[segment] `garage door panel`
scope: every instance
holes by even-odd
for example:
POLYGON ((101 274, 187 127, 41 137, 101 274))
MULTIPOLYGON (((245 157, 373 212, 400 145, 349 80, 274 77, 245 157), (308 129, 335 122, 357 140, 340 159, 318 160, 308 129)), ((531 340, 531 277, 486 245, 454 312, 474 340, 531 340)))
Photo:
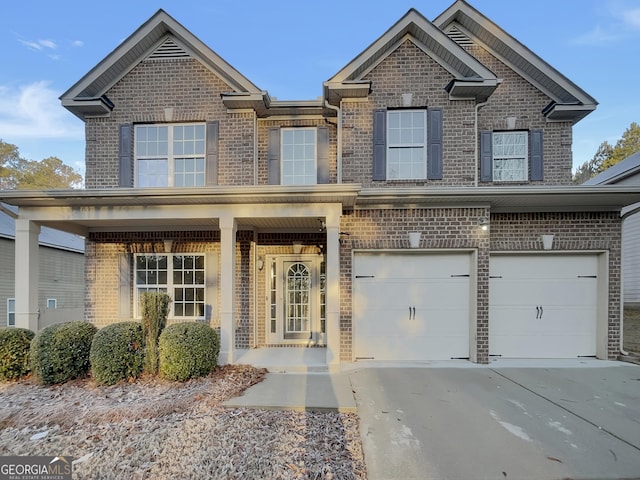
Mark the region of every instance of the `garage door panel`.
POLYGON ((375 358, 381 360, 402 360, 411 361, 468 357, 469 347, 469 282, 470 254, 443 255, 405 254, 359 254, 354 259, 354 350, 355 358, 375 358))
POLYGON ((562 358, 595 355, 596 349, 597 292, 597 255, 541 255, 537 256, 497 256, 490 259, 490 294, 489 335, 490 355, 499 355, 507 357, 562 358), (533 272, 531 277, 527 279, 526 272, 533 272))

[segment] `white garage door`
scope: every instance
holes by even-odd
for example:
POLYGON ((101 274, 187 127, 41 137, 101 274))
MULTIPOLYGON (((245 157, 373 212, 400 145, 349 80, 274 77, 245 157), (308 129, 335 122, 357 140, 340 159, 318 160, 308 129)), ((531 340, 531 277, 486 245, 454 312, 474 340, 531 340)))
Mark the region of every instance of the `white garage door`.
POLYGON ((354 259, 353 293, 354 331, 354 357, 381 360, 418 361, 469 357, 470 254, 368 253, 358 253, 354 259))
POLYGON ((596 354, 596 335, 598 284, 597 280, 598 259, 597 255, 559 255, 501 256, 495 255, 490 260, 489 354, 514 358, 572 358, 580 356, 591 356, 596 354))

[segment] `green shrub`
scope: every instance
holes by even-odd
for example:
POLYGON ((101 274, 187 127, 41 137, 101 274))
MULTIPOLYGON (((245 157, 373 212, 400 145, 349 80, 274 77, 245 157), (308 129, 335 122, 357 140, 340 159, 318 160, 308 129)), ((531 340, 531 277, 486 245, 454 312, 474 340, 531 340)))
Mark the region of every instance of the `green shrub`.
POLYGON ((100 384, 112 385, 121 380, 138 377, 142 373, 144 362, 144 353, 142 327, 139 322, 122 322, 109 325, 98 331, 93 338, 90 353, 90 360, 93 377, 100 384))
POLYGON ((168 326, 162 333, 159 340, 160 372, 162 376, 172 380, 184 381, 189 379, 207 375, 216 367, 219 350, 219 339, 217 333, 206 324, 194 322, 184 322, 168 326))
POLYGON ((92 339, 97 330, 95 326, 90 323, 82 321, 76 321, 51 325, 39 331, 31 342, 30 355, 30 367, 35 378, 45 384, 52 384, 63 383, 69 380, 82 377, 88 373, 90 366, 89 356, 92 339))
POLYGON ((166 324, 171 299, 168 294, 160 292, 146 292, 141 295, 142 323, 142 328, 145 345, 145 370, 154 375, 158 373, 158 340, 166 324))
POLYGON ((27 374, 29 371, 29 351, 31 341, 36 334, 31 330, 13 327, 0 327, 0 381, 15 379, 27 374))

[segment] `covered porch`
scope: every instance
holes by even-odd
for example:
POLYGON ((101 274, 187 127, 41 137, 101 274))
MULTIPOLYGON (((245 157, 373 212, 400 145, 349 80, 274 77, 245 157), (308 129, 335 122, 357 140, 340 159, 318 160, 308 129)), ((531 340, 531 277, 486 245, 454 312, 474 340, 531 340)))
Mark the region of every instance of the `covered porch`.
MULTIPOLYGON (((207 294, 211 312, 196 321, 207 321, 220 332, 221 349, 218 359, 221 364, 243 361, 249 350, 270 345, 267 307, 267 298, 258 298, 258 283, 266 258, 285 266, 288 258, 306 260, 310 266, 320 265, 318 258, 322 259, 324 293, 322 309, 322 328, 308 345, 317 348, 301 348, 302 338, 283 337, 282 346, 263 350, 277 358, 276 351, 295 350, 295 355, 313 356, 312 365, 321 367, 323 357, 326 368, 338 368, 340 361, 340 294, 339 281, 340 219, 343 211, 352 208, 359 189, 358 185, 324 185, 308 187, 267 186, 200 189, 122 189, 43 192, 21 192, 13 198, 2 200, 20 207, 16 230, 16 326, 37 330, 38 260, 37 240, 40 227, 44 225, 84 236, 89 243, 110 238, 120 257, 127 255, 131 264, 139 251, 164 254, 167 250, 181 253, 196 249, 187 245, 191 231, 216 245, 207 255, 217 258, 207 275, 215 285, 215 294, 207 294), (259 238, 277 235, 283 238, 323 237, 322 245, 306 245, 303 250, 276 254, 281 250, 260 250, 259 238), (183 232, 181 248, 162 241, 163 232, 183 232), (237 333, 241 324, 249 324, 253 332, 250 341, 238 340, 237 333), (126 235, 146 235, 153 240, 134 248, 126 235), (246 256, 238 255, 240 237, 249 245, 246 256), (244 284, 249 278, 251 286, 244 284)), ((118 276, 117 266, 107 265, 99 273, 87 266, 86 277, 118 276)), ((131 269, 124 275, 121 267, 118 275, 133 278, 128 288, 133 291, 137 288, 135 272, 131 269)), ((88 288, 85 313, 97 308, 88 288)), ((101 292, 123 289, 123 283, 112 284, 100 288, 101 292)), ((106 264, 118 263, 118 255, 103 259, 106 264)), ((135 295, 126 300, 134 306, 129 312, 135 312, 135 295)), ((99 255, 89 247, 88 255, 99 255)))

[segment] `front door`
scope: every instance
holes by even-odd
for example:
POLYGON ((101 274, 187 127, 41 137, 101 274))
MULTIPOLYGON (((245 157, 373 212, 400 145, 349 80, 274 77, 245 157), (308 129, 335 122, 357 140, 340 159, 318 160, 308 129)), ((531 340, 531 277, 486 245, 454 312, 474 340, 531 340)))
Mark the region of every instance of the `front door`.
POLYGON ((272 291, 268 297, 270 305, 267 310, 271 316, 267 322, 267 343, 293 343, 320 344, 324 343, 323 332, 324 323, 322 319, 324 310, 324 282, 322 257, 317 255, 288 255, 286 256, 275 256, 269 259, 269 265, 271 265, 270 280, 272 291))

